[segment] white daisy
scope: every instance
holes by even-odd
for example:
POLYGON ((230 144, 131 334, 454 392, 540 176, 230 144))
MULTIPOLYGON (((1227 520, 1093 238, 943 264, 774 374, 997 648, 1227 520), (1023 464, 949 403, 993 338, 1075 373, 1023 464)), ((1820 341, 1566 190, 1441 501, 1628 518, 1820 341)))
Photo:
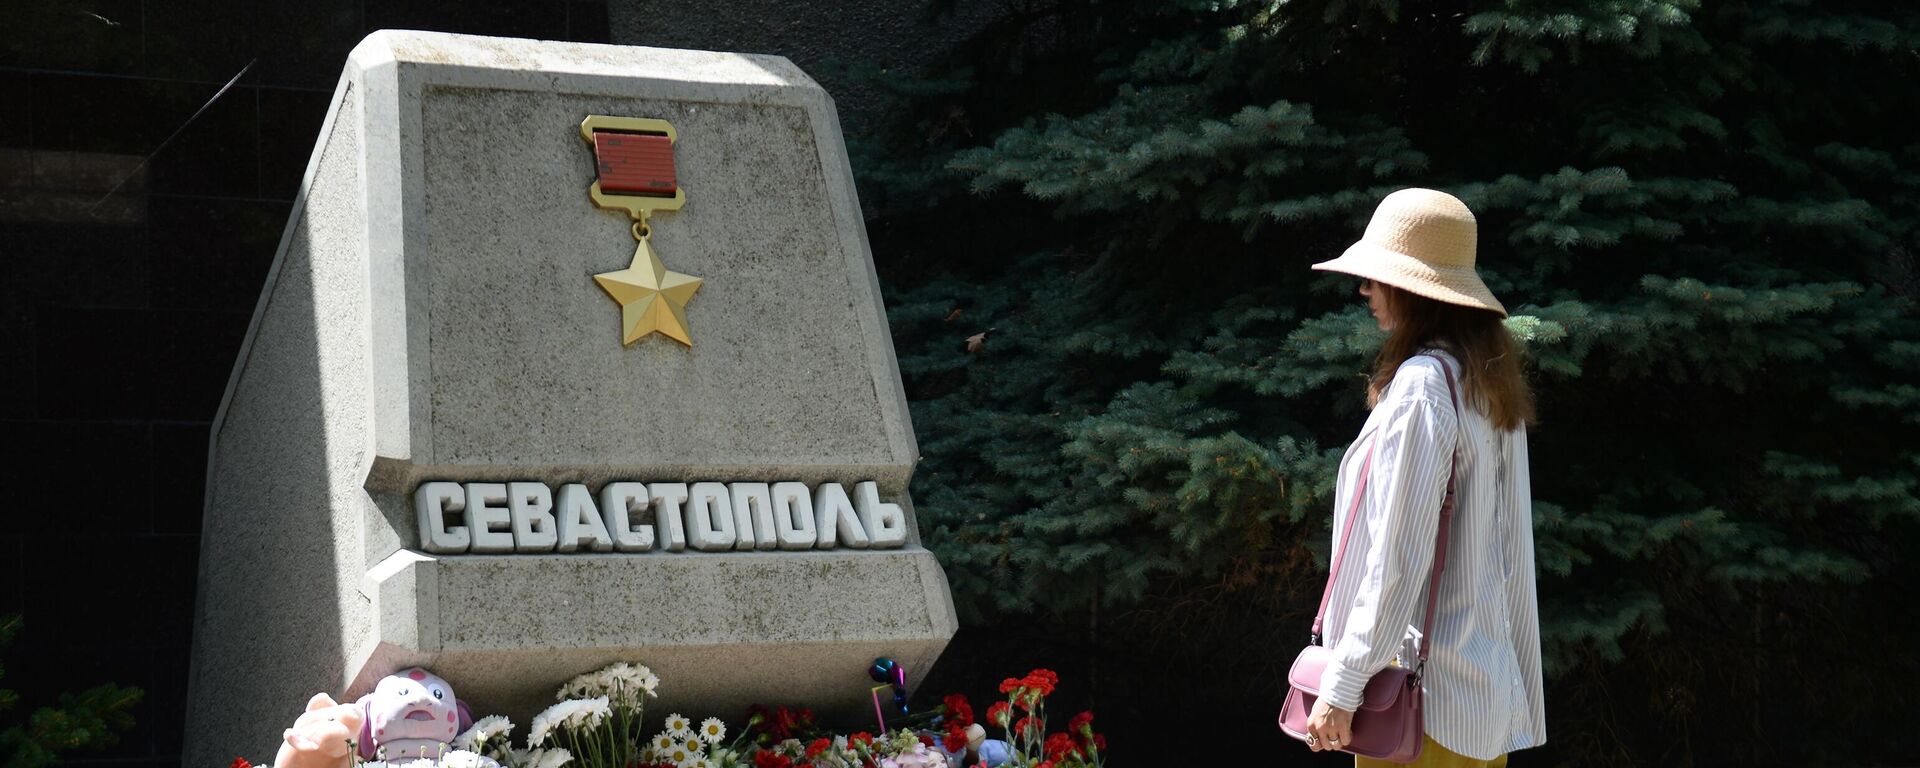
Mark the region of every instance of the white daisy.
POLYGON ((670 713, 665 720, 662 726, 670 733, 674 732, 691 731, 692 727, 692 721, 679 713, 670 713))
POLYGON ((674 746, 675 742, 672 736, 665 732, 661 732, 654 737, 650 743, 650 747, 655 750, 657 754, 663 754, 674 746))
POLYGON ((697 756, 698 752, 692 749, 684 742, 674 743, 670 749, 664 751, 661 756, 668 761, 681 768, 685 768, 686 764, 697 756))
POLYGON ((723 721, 717 718, 709 717, 701 723, 698 733, 699 738, 708 744, 718 744, 723 740, 727 732, 723 721))
POLYGON ((704 757, 698 757, 681 767, 684 768, 712 768, 710 761, 704 757))

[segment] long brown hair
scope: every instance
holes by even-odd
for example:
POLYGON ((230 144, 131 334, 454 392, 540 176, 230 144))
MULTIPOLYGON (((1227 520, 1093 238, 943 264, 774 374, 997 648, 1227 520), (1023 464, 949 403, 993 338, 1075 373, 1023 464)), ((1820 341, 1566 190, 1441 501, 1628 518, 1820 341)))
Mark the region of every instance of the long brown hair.
POLYGON ((1368 406, 1373 408, 1387 389, 1400 365, 1423 349, 1434 345, 1447 351, 1460 361, 1465 400, 1481 409, 1498 429, 1513 430, 1535 421, 1534 401, 1523 371, 1522 350, 1505 327, 1498 312, 1437 301, 1375 281, 1371 290, 1385 292, 1385 307, 1393 326, 1380 354, 1369 385, 1368 406))

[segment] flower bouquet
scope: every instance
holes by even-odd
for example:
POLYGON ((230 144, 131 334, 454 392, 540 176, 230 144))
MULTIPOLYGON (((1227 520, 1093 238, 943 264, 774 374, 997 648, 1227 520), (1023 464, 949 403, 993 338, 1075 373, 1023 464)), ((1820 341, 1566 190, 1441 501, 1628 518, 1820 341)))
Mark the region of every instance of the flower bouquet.
MULTIPOLYGON (((1006 697, 987 708, 985 721, 1004 732, 1005 739, 989 739, 965 696, 949 695, 936 710, 900 717, 896 723, 879 722, 880 732, 831 733, 818 726, 809 708, 751 707, 746 725, 729 740, 730 729, 720 718, 710 717, 698 723, 677 713, 666 715, 661 729, 648 738, 644 726, 645 700, 656 696, 661 679, 643 665, 622 662, 571 679, 556 692, 556 703, 533 718, 521 748, 512 746, 514 723, 498 715, 479 718, 460 734, 410 759, 362 761, 356 749, 338 765, 366 768, 973 768, 1103 768, 1106 743, 1092 728, 1091 712, 1072 717, 1066 730, 1048 734, 1046 700, 1058 684, 1058 675, 1043 668, 1003 682, 999 691, 1006 697)), ((904 713, 906 695, 902 689, 897 702, 904 713)), ((243 760, 230 768, 248 768, 243 760)))

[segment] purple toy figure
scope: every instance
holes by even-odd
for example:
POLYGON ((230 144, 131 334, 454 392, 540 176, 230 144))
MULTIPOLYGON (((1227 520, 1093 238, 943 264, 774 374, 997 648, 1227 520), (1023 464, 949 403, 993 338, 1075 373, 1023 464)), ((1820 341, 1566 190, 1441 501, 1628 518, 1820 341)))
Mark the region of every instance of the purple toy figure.
POLYGON ((437 760, 451 748, 450 743, 473 722, 467 705, 457 700, 451 687, 446 681, 416 666, 383 678, 372 692, 360 698, 358 703, 366 713, 359 748, 362 759, 380 759, 392 762, 421 758, 437 760))

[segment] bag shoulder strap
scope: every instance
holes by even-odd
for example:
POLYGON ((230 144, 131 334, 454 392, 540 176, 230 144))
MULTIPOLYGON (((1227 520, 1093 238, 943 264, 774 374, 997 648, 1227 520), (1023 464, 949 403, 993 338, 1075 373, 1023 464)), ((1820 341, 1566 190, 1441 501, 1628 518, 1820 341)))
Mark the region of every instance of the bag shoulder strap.
MULTIPOLYGON (((1425 617, 1423 621, 1415 677, 1421 674, 1429 654, 1431 630, 1436 606, 1440 576, 1443 570, 1455 504, 1456 478, 1461 447, 1456 443, 1451 460, 1447 488, 1442 503, 1428 588, 1425 617)), ((1312 627, 1312 644, 1321 644, 1321 631, 1331 594, 1343 563, 1366 489, 1377 439, 1369 447, 1368 455, 1362 466, 1359 486, 1355 493, 1343 530, 1339 548, 1335 553, 1327 582, 1312 627)), ((1442 368, 1455 409, 1457 429, 1464 435, 1464 412, 1452 369, 1445 360, 1431 355, 1420 355, 1434 358, 1442 368)))

